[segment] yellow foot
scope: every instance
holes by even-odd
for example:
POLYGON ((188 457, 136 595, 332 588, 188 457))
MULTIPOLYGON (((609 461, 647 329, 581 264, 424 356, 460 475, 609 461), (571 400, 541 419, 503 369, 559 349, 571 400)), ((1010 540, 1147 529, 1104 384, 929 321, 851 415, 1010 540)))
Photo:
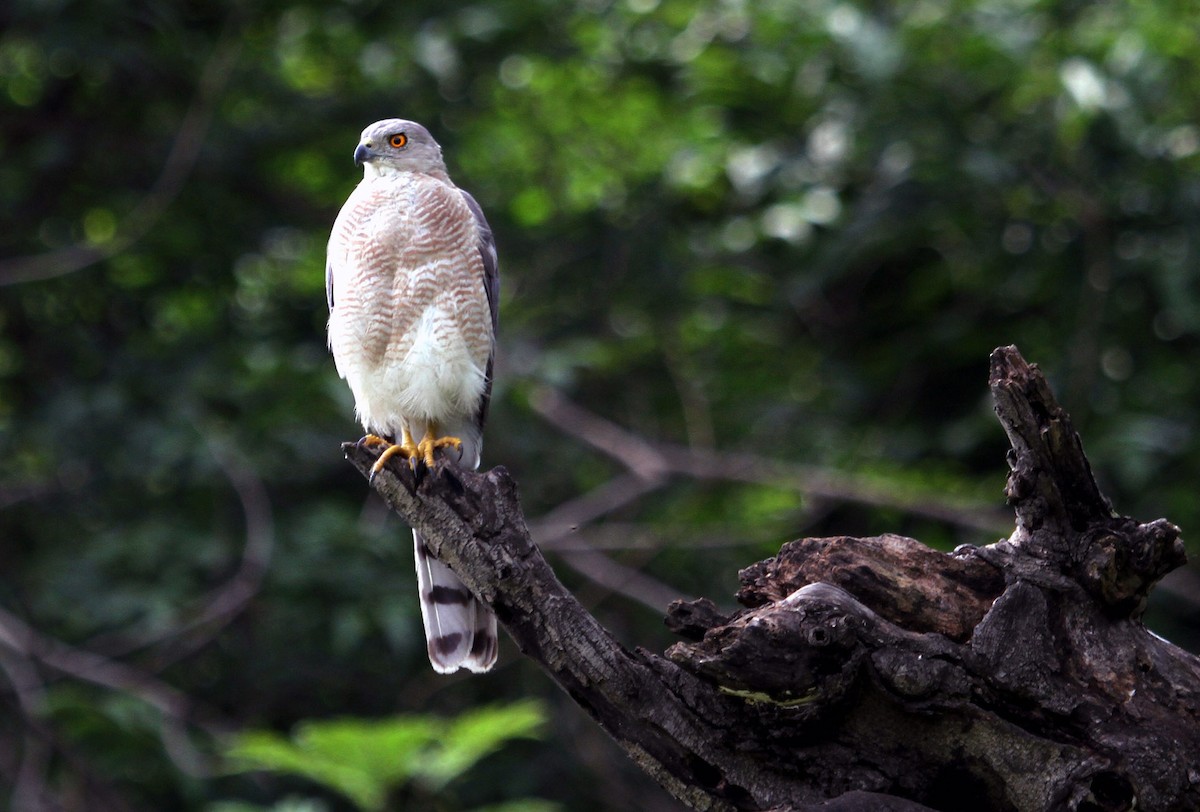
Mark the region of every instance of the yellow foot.
POLYGON ((390 444, 385 440, 374 435, 369 435, 362 441, 364 445, 372 446, 387 445, 372 467, 370 473, 372 478, 378 473, 393 456, 399 455, 406 459, 413 461, 420 457, 421 451, 405 431, 402 435, 401 444, 390 444))
POLYGON ((409 461, 411 466, 415 471, 419 462, 424 462, 427 468, 432 469, 435 463, 435 451, 451 446, 460 452, 463 444, 459 438, 449 436, 438 438, 433 437, 431 433, 426 434, 419 443, 415 442, 407 431, 402 431, 400 443, 394 444, 374 434, 369 434, 358 443, 366 447, 386 446, 371 468, 370 476, 374 477, 386 464, 391 458, 398 455, 409 461))
POLYGON ((427 467, 432 469, 434 465, 434 452, 441 448, 452 447, 461 452, 462 442, 459 438, 447 436, 436 439, 427 434, 416 446, 417 452, 424 461, 427 467))

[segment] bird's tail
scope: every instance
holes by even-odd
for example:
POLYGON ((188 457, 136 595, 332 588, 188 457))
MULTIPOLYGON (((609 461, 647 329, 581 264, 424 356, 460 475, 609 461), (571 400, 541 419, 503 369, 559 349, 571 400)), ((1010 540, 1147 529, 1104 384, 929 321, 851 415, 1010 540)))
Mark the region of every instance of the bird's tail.
POLYGON ((491 609, 477 600, 450 568, 433 556, 418 533, 414 531, 414 553, 420 593, 419 597, 429 656, 433 669, 440 673, 452 673, 462 666, 473 672, 485 672, 491 669, 497 658, 498 642, 496 617, 491 609))

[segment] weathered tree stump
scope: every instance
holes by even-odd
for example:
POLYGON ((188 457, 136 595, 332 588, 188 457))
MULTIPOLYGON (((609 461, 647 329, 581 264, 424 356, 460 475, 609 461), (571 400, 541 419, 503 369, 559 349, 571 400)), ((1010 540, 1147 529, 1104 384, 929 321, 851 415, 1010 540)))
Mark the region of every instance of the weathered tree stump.
MULTIPOLYGON (((941 553, 900 536, 795 540, 777 556, 742 570, 739 601, 748 608, 726 617, 708 600, 673 603, 666 621, 683 639, 662 655, 624 648, 564 589, 530 539, 513 481, 501 467, 479 474, 445 467, 420 478, 401 463, 382 470, 372 483, 381 495, 497 614, 513 639, 651 775, 683 802, 702 810, 1200 810, 1200 660, 1147 631, 1138 619, 1154 583, 1186 560, 1178 528, 1162 519, 1143 524, 1115 514, 1096 485, 1079 439, 1039 371, 1010 346, 993 352, 990 381, 996 412, 1011 442, 1006 495, 1016 514, 1015 532, 996 544, 941 553)), ((375 459, 372 452, 348 443, 346 455, 365 474, 375 459)))

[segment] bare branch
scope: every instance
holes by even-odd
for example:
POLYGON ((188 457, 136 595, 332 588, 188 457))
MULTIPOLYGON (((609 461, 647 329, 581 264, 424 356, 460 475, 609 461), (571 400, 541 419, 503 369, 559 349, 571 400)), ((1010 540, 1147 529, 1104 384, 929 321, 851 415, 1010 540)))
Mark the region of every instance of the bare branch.
POLYGON ((36 499, 54 492, 58 489, 58 485, 50 480, 8 483, 0 485, 0 511, 24 501, 36 499))
MULTIPOLYGON (((717 752, 720 733, 710 725, 706 706, 692 707, 682 697, 702 694, 696 680, 663 660, 627 651, 596 621, 560 583, 533 544, 517 503, 513 481, 499 468, 483 474, 443 469, 418 483, 406 465, 398 469, 387 467, 373 478, 379 494, 429 541, 432 553, 452 567, 472 591, 490 604, 521 649, 531 654, 567 692, 613 734, 632 757, 678 797, 699 803, 710 795, 688 783, 689 774, 699 786, 706 781, 704 757, 681 761, 686 748, 694 743, 704 751, 717 752), (631 705, 645 723, 625 731, 619 728, 631 705), (457 494, 465 501, 452 503, 441 501, 445 491, 457 494), (661 680, 660 668, 671 674, 670 683, 661 680), (485 571, 492 575, 486 580, 478 576, 485 571), (491 539, 479 544, 477 536, 491 539)), ((363 472, 368 474, 375 458, 366 450, 349 443, 344 448, 348 458, 363 472)), ((731 810, 730 804, 708 801, 706 809, 731 810)))
POLYGON ((580 497, 561 504, 530 526, 531 535, 538 544, 553 548, 564 539, 573 538, 577 540, 574 550, 557 548, 564 562, 581 575, 595 583, 657 612, 662 612, 670 602, 683 597, 682 593, 658 580, 614 560, 598 550, 587 548, 587 542, 577 535, 580 527, 611 513, 664 485, 662 479, 646 479, 633 472, 610 480, 580 497))
POLYGON ((150 674, 123 663, 83 649, 77 648, 41 633, 8 611, 0 608, 0 643, 20 655, 37 661, 59 672, 93 684, 135 696, 170 717, 195 724, 214 736, 233 727, 214 710, 201 707, 193 699, 150 674))
POLYGON ((539 544, 549 543, 572 534, 582 526, 613 512, 660 488, 664 482, 661 478, 649 479, 631 473, 611 480, 581 496, 559 505, 531 524, 531 532, 539 544))
POLYGON ((635 568, 623 565, 597 550, 560 550, 556 552, 567 565, 596 584, 602 586, 658 613, 663 613, 672 602, 689 596, 635 568))
POLYGON ((766 537, 756 538, 748 534, 749 528, 731 525, 714 528, 706 526, 701 532, 685 526, 660 527, 650 523, 611 521, 592 527, 581 527, 574 533, 548 537, 540 536, 535 529, 539 526, 537 520, 530 525, 535 540, 543 550, 555 553, 585 551, 619 551, 628 550, 657 551, 684 543, 688 550, 737 548, 752 546, 766 542, 766 537))
POLYGON ((902 494, 861 477, 812 466, 799 465, 744 453, 696 448, 652 441, 634 434, 572 402, 559 392, 547 387, 540 390, 531 400, 532 407, 541 417, 565 433, 614 458, 645 479, 659 479, 671 475, 681 475, 701 479, 739 482, 789 488, 812 497, 897 509, 991 535, 1009 533, 1011 523, 998 511, 970 501, 920 494, 902 494))
POLYGON ((14 812, 31 812, 40 809, 46 793, 45 776, 49 761, 50 749, 44 739, 36 734, 32 726, 45 699, 42 681, 31 661, 11 649, 0 647, 0 667, 12 688, 25 723, 24 735, 22 739, 20 760, 10 797, 10 805, 14 812))

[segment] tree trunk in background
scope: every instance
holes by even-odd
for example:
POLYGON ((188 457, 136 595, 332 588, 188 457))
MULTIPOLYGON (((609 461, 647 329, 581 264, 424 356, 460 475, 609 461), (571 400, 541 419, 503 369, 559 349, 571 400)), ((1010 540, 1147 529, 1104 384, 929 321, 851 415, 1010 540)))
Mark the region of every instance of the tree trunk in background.
MULTIPOLYGON (((692 808, 709 810, 1050 810, 1200 810, 1200 660, 1147 631, 1138 619, 1155 582, 1186 559, 1177 527, 1162 519, 1143 524, 1115 514, 1096 485, 1078 437, 1039 371, 1010 346, 992 354, 990 382, 997 414, 1012 444, 1006 495, 1016 514, 1016 529, 1008 540, 942 554, 904 537, 801 539, 740 573, 742 611, 726 617, 707 599, 672 604, 666 622, 683 639, 662 655, 624 648, 563 588, 529 537, 513 481, 501 467, 480 474, 443 467, 419 477, 402 464, 390 465, 372 480, 377 491, 497 614, 513 639, 654 778, 692 808)), ((348 443, 346 455, 365 474, 374 461, 373 452, 348 443)))

